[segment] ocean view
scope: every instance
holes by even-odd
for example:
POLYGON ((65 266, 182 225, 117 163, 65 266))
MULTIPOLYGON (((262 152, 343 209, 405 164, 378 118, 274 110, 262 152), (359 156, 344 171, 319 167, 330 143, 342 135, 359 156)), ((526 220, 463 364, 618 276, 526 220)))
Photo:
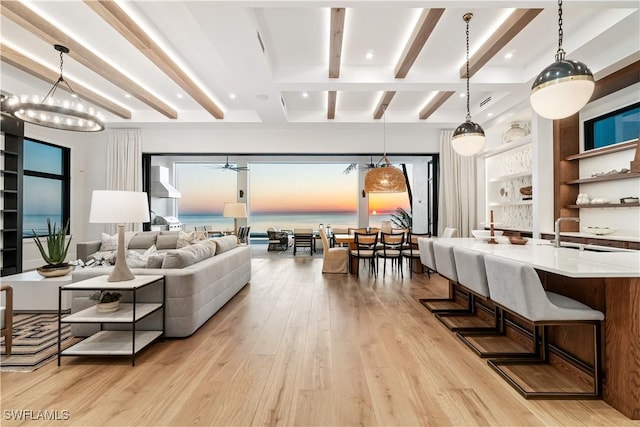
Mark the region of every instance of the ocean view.
MULTIPOLYGON (((357 215, 354 211, 353 213, 304 213, 286 214, 282 213, 274 214, 252 214, 247 223, 251 226, 251 233, 265 233, 269 227, 278 227, 282 229, 307 228, 317 229, 321 223, 325 226, 330 225, 333 227, 353 227, 357 226, 357 215)), ((211 214, 200 214, 196 215, 179 215, 179 218, 184 225, 184 229, 188 230, 194 227, 210 226, 214 229, 224 231, 229 230, 233 230, 233 219, 211 214)), ((370 216, 370 226, 379 227, 382 221, 390 220, 390 215, 381 215, 370 216)))

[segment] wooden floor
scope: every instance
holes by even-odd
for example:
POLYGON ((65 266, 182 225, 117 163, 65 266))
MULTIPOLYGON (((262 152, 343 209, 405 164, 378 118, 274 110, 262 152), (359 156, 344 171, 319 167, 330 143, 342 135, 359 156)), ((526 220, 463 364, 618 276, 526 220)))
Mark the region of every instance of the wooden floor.
POLYGON ((158 342, 140 355, 133 369, 125 359, 64 358, 61 368, 52 363, 32 373, 1 373, 2 426, 21 424, 7 418, 7 410, 68 411, 69 419, 52 422, 23 422, 24 425, 135 426, 244 425, 364 425, 407 426, 411 425, 574 426, 639 426, 601 401, 526 401, 501 379, 486 363, 460 342, 417 301, 447 293, 443 279, 418 275, 402 279, 388 270, 386 278, 370 279, 363 266, 359 280, 350 275, 321 275, 321 257, 253 259, 253 281, 191 338, 158 342))

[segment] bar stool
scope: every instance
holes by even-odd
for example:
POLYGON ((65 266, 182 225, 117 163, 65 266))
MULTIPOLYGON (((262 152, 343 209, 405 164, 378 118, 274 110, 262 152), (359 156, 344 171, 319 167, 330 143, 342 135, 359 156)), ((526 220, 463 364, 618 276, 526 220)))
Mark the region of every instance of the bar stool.
MULTIPOLYGON (((484 260, 484 254, 476 251, 461 247, 456 247, 453 249, 458 280, 458 284, 466 288, 472 301, 470 305, 471 313, 475 315, 477 308, 476 297, 486 301, 490 300, 490 294, 484 260)), ((528 351, 518 351, 514 348, 507 350, 487 350, 476 345, 474 338, 482 340, 482 337, 504 336, 506 328, 505 318, 502 310, 498 305, 494 305, 493 320, 495 325, 488 327, 482 326, 451 327, 443 321, 451 329, 457 332, 457 337, 481 357, 536 357, 535 347, 532 352, 528 351)), ((452 314, 446 317, 454 317, 452 314)), ((466 316, 458 315, 457 317, 466 316)))
POLYGON ((601 322, 604 318, 604 314, 568 297, 545 291, 535 269, 529 265, 490 255, 485 255, 485 264, 491 299, 504 309, 533 323, 534 327, 534 342, 539 358, 535 360, 515 359, 489 359, 488 364, 525 398, 547 398, 566 399, 579 398, 594 399, 600 397, 602 380, 600 354, 601 356, 601 322), (513 378, 503 367, 511 365, 548 364, 549 349, 547 339, 547 326, 552 325, 571 325, 588 324, 593 326, 594 348, 594 367, 581 367, 593 377, 593 391, 586 392, 574 391, 538 391, 525 389, 518 378, 513 378))
POLYGON ((419 239, 419 244, 426 240, 421 247, 421 261, 423 248, 425 252, 425 260, 430 261, 431 256, 433 258, 435 270, 449 281, 449 298, 440 298, 420 299, 420 302, 430 311, 434 313, 471 313, 469 296, 466 308, 460 308, 459 304, 455 303, 455 290, 454 286, 458 281, 458 279, 453 252, 453 246, 441 242, 428 239, 419 239))

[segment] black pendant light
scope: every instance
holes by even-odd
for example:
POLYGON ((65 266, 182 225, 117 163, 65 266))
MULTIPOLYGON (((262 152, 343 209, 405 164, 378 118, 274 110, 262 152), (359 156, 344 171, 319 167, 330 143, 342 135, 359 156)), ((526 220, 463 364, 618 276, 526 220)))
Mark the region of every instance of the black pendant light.
POLYGON ((471 121, 470 108, 470 95, 469 82, 470 78, 469 63, 469 23, 474 14, 467 13, 462 17, 466 24, 466 76, 467 80, 466 85, 466 106, 467 110, 466 121, 457 127, 454 132, 452 139, 452 146, 455 152, 463 156, 470 156, 474 155, 480 151, 484 145, 485 139, 485 135, 484 131, 480 125, 471 121))
POLYGON ((562 47, 563 37, 562 0, 558 0, 558 17, 559 35, 558 48, 555 57, 555 62, 544 69, 533 82, 530 98, 531 107, 541 116, 550 119, 561 119, 577 113, 590 99, 595 87, 593 75, 587 66, 579 61, 565 59, 565 52, 562 47))

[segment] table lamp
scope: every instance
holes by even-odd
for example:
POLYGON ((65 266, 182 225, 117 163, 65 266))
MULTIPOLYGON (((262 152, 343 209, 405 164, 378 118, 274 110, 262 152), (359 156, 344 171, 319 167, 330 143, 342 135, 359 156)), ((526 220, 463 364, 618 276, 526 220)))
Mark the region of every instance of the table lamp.
POLYGON ((146 222, 150 221, 147 193, 143 192, 99 190, 93 190, 92 197, 89 223, 118 223, 118 242, 115 267, 106 281, 113 282, 117 282, 135 279, 134 276, 130 270, 126 262, 124 236, 124 223, 133 223, 146 222))
POLYGON ((246 203, 225 203, 223 210, 223 217, 230 217, 234 218, 234 235, 238 236, 237 218, 246 218, 247 216, 246 203))

